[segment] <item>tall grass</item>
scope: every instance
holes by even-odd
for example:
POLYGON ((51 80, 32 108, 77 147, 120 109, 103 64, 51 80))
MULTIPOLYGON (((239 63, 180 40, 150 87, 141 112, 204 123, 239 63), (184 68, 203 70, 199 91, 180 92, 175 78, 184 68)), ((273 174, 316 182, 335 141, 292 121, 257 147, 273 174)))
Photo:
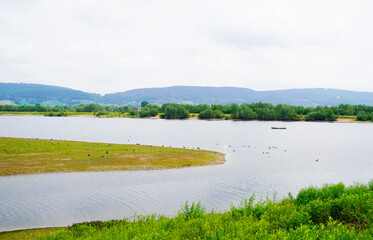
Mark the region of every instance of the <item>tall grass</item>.
POLYGON ((310 187, 301 190, 296 198, 289 197, 279 201, 269 200, 255 201, 255 196, 242 201, 240 207, 232 206, 229 211, 218 213, 206 213, 200 203, 185 204, 176 217, 171 218, 153 215, 143 216, 138 216, 131 222, 126 219, 102 222, 100 221, 75 224, 65 230, 54 232, 47 236, 41 236, 40 239, 152 239, 373 239, 373 180, 366 184, 356 184, 346 188, 342 183, 334 185, 326 185, 322 188, 310 187))

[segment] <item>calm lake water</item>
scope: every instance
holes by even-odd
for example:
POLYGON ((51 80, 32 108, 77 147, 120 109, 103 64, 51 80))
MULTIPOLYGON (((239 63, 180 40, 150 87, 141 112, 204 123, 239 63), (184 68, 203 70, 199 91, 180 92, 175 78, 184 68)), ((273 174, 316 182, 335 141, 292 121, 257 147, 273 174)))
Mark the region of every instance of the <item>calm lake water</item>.
POLYGON ((238 205, 242 199, 255 193, 258 198, 268 196, 272 198, 275 193, 281 198, 291 192, 295 195, 302 188, 310 185, 319 186, 325 183, 337 183, 341 181, 347 185, 357 182, 366 183, 373 178, 373 124, 365 123, 328 123, 294 122, 174 120, 144 119, 107 119, 79 117, 57 118, 30 116, 0 116, 0 136, 13 137, 73 140, 97 142, 163 145, 167 146, 208 149, 225 153, 227 161, 222 165, 171 170, 119 172, 99 172, 65 173, 0 177, 0 231, 51 226, 64 226, 83 221, 116 219, 120 219, 138 214, 155 214, 175 215, 186 200, 193 203, 198 201, 209 210, 219 211, 229 209, 231 204, 238 205), (271 126, 286 126, 287 130, 272 130, 271 126))

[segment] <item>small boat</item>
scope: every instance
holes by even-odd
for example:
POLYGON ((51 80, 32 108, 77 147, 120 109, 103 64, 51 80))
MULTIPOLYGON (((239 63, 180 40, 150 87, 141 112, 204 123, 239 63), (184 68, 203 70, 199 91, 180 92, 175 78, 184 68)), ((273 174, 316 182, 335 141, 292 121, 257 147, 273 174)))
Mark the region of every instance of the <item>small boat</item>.
POLYGON ((286 127, 271 127, 271 129, 286 129, 286 127))

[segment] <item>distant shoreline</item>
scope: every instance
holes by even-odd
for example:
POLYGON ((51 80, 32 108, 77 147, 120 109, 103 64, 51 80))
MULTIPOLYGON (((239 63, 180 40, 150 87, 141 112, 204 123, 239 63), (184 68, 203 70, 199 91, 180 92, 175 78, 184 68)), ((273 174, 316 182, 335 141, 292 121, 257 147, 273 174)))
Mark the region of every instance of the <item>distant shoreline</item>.
MULTIPOLYGON (((95 114, 87 113, 82 114, 80 113, 70 113, 69 112, 67 116, 48 116, 44 115, 48 112, 19 112, 15 113, 7 112, 0 112, 0 116, 33 116, 56 117, 80 117, 103 118, 121 118, 144 119, 162 119, 158 114, 158 116, 142 118, 140 117, 136 117, 121 115, 106 115, 96 116, 95 114)), ((338 118, 334 121, 326 121, 328 120, 323 121, 317 120, 319 121, 311 121, 301 120, 297 121, 291 120, 287 122, 326 122, 349 123, 373 123, 372 121, 357 121, 355 116, 352 117, 340 117, 338 118)), ((189 119, 206 120, 226 120, 224 119, 215 118, 207 119, 200 119, 198 118, 198 114, 194 114, 187 118, 183 120, 187 120, 189 119)), ((250 120, 234 119, 230 119, 228 120, 239 121, 285 121, 283 120, 266 120, 254 119, 250 120)), ((167 120, 171 120, 173 119, 169 119, 167 120)))

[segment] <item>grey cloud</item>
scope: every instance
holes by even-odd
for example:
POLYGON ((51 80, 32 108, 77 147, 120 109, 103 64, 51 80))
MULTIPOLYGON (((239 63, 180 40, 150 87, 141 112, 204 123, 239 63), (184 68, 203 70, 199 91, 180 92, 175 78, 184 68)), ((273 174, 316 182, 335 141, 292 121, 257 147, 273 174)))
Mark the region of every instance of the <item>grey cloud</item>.
POLYGON ((64 86, 91 92, 105 93, 147 87, 178 85, 204 85, 245 87, 260 90, 279 88, 325 87, 358 90, 373 91, 372 77, 373 34, 366 30, 371 28, 373 2, 363 0, 356 3, 340 0, 323 1, 316 0, 305 3, 296 0, 284 1, 267 0, 257 1, 238 0, 231 2, 220 0, 161 1, 81 0, 0 0, 0 80, 7 82, 31 82, 64 86))

